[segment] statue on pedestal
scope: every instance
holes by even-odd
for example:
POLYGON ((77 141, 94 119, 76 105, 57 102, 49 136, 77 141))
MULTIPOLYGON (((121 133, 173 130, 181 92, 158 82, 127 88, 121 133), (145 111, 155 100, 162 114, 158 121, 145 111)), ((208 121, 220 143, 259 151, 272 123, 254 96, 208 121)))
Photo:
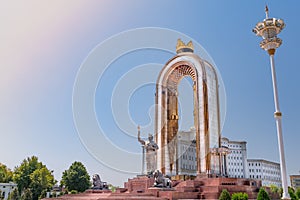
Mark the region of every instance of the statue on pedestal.
POLYGON ((100 177, 99 174, 94 174, 92 178, 93 182, 93 186, 92 189, 97 190, 109 189, 108 188, 108 186, 106 182, 102 182, 100 177))
POLYGON ((138 125, 138 140, 141 144, 143 149, 142 170, 143 175, 144 173, 144 168, 145 158, 146 156, 146 173, 149 174, 153 173, 156 169, 156 152, 159 148, 157 144, 154 142, 152 134, 149 134, 148 139, 148 141, 144 141, 140 136, 140 128, 138 125), (146 155, 145 156, 145 151, 146 151, 146 155))
POLYGON ((153 171, 153 177, 155 178, 154 187, 156 187, 171 188, 172 186, 172 181, 170 180, 171 179, 165 176, 158 170, 157 169, 154 173, 153 171))

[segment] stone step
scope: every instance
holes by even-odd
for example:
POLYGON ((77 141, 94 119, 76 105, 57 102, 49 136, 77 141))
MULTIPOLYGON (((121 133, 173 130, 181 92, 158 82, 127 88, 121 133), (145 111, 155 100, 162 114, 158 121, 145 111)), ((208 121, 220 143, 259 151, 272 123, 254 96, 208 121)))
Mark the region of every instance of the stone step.
POLYGON ((109 197, 96 199, 99 200, 167 200, 169 199, 158 197, 145 197, 127 196, 128 197, 120 196, 116 196, 112 197, 109 197))
POLYGON ((176 199, 179 200, 199 200, 199 198, 195 199, 176 199))
POLYGON ((199 199, 200 195, 200 193, 198 192, 181 192, 175 191, 171 192, 165 191, 160 191, 159 194, 160 197, 163 197, 169 199, 177 199, 175 200, 180 199, 199 199))
POLYGON ((111 196, 142 196, 140 197, 145 196, 154 196, 152 194, 148 193, 111 193, 110 197, 111 196))
POLYGON ((215 193, 205 193, 201 195, 201 199, 218 199, 219 198, 219 194, 215 193))
POLYGON ((201 192, 204 193, 219 193, 220 192, 220 188, 217 186, 201 186, 200 189, 201 192))
POLYGON ((190 187, 186 186, 187 187, 178 187, 177 186, 176 191, 181 192, 197 192, 198 190, 198 189, 194 187, 190 187))
POLYGON ((188 181, 183 181, 177 184, 175 187, 187 187, 185 186, 192 187, 199 187, 204 185, 203 182, 199 181, 191 180, 186 180, 188 181))

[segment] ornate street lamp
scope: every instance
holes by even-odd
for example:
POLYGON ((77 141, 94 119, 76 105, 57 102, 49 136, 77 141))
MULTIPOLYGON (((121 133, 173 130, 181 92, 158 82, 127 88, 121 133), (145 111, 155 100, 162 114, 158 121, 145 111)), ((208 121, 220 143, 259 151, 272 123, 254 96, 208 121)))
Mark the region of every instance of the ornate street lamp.
POLYGON ((282 31, 285 25, 282 19, 269 18, 268 13, 268 9, 267 5, 265 10, 266 14, 266 18, 261 22, 257 23, 253 31, 257 36, 260 36, 264 39, 260 43, 260 47, 266 51, 267 51, 270 57, 271 70, 274 96, 275 110, 274 116, 276 121, 276 125, 278 137, 279 152, 280 158, 281 174, 282 180, 283 194, 282 199, 290 199, 288 191, 287 179, 286 172, 286 165, 285 160, 284 147, 282 133, 282 124, 281 120, 282 118, 282 114, 280 111, 278 98, 278 94, 276 76, 274 60, 274 55, 277 48, 282 44, 282 40, 276 36, 282 31))

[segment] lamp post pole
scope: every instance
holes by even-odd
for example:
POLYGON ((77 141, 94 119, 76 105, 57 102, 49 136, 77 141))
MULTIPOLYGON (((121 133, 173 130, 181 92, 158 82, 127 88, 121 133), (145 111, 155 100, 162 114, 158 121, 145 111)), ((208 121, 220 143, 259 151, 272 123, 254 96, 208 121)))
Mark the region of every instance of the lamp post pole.
POLYGON ((277 82, 276 77, 274 58, 275 52, 277 48, 281 45, 282 41, 281 39, 277 37, 277 36, 285 26, 283 20, 274 18, 269 18, 267 5, 265 10, 266 14, 266 18, 261 22, 257 23, 253 31, 257 36, 260 36, 264 39, 260 43, 260 47, 266 51, 267 51, 270 57, 270 61, 272 78, 273 89, 275 109, 274 116, 276 123, 277 134, 278 138, 279 152, 280 158, 281 176, 282 180, 283 194, 282 199, 288 200, 290 197, 288 191, 287 178, 285 158, 282 131, 282 114, 280 111, 278 96, 277 82))

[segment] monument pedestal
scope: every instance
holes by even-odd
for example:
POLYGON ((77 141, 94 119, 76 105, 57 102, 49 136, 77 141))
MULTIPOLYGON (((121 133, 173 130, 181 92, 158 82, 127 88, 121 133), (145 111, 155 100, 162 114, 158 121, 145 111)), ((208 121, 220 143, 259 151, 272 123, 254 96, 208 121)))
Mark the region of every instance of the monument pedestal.
POLYGON ((142 177, 138 177, 131 179, 129 179, 125 186, 127 188, 127 192, 132 194, 137 193, 143 193, 148 194, 154 197, 160 198, 164 198, 169 200, 176 199, 218 199, 221 192, 224 188, 230 193, 240 192, 244 192, 248 194, 249 199, 256 199, 258 191, 261 186, 261 181, 252 179, 230 178, 221 177, 215 178, 208 178, 206 174, 202 175, 198 175, 194 180, 176 180, 172 182, 173 186, 171 189, 167 188, 160 188, 152 187, 154 182, 154 178, 142 177))
POLYGON ((145 175, 140 175, 134 178, 128 180, 125 184, 124 182, 124 188, 130 193, 144 193, 146 192, 148 188, 152 187, 154 184, 154 178, 149 178, 145 175))
MULTIPOLYGON (((114 193, 95 193, 88 189, 87 193, 84 193, 76 195, 66 195, 58 198, 61 200, 90 200, 94 199, 103 200, 137 199, 142 200, 166 200, 189 199, 218 199, 221 192, 224 188, 231 194, 237 192, 243 192, 248 194, 249 199, 256 199, 258 191, 261 186, 261 181, 251 179, 229 178, 220 177, 218 178, 202 178, 198 177, 193 180, 176 180, 172 181, 172 188, 163 188, 153 187, 154 182, 154 178, 149 178, 146 176, 139 176, 134 178, 130 179, 124 184, 125 188, 120 188, 114 193)), ((54 200, 57 198, 53 198, 50 200, 54 200)))

